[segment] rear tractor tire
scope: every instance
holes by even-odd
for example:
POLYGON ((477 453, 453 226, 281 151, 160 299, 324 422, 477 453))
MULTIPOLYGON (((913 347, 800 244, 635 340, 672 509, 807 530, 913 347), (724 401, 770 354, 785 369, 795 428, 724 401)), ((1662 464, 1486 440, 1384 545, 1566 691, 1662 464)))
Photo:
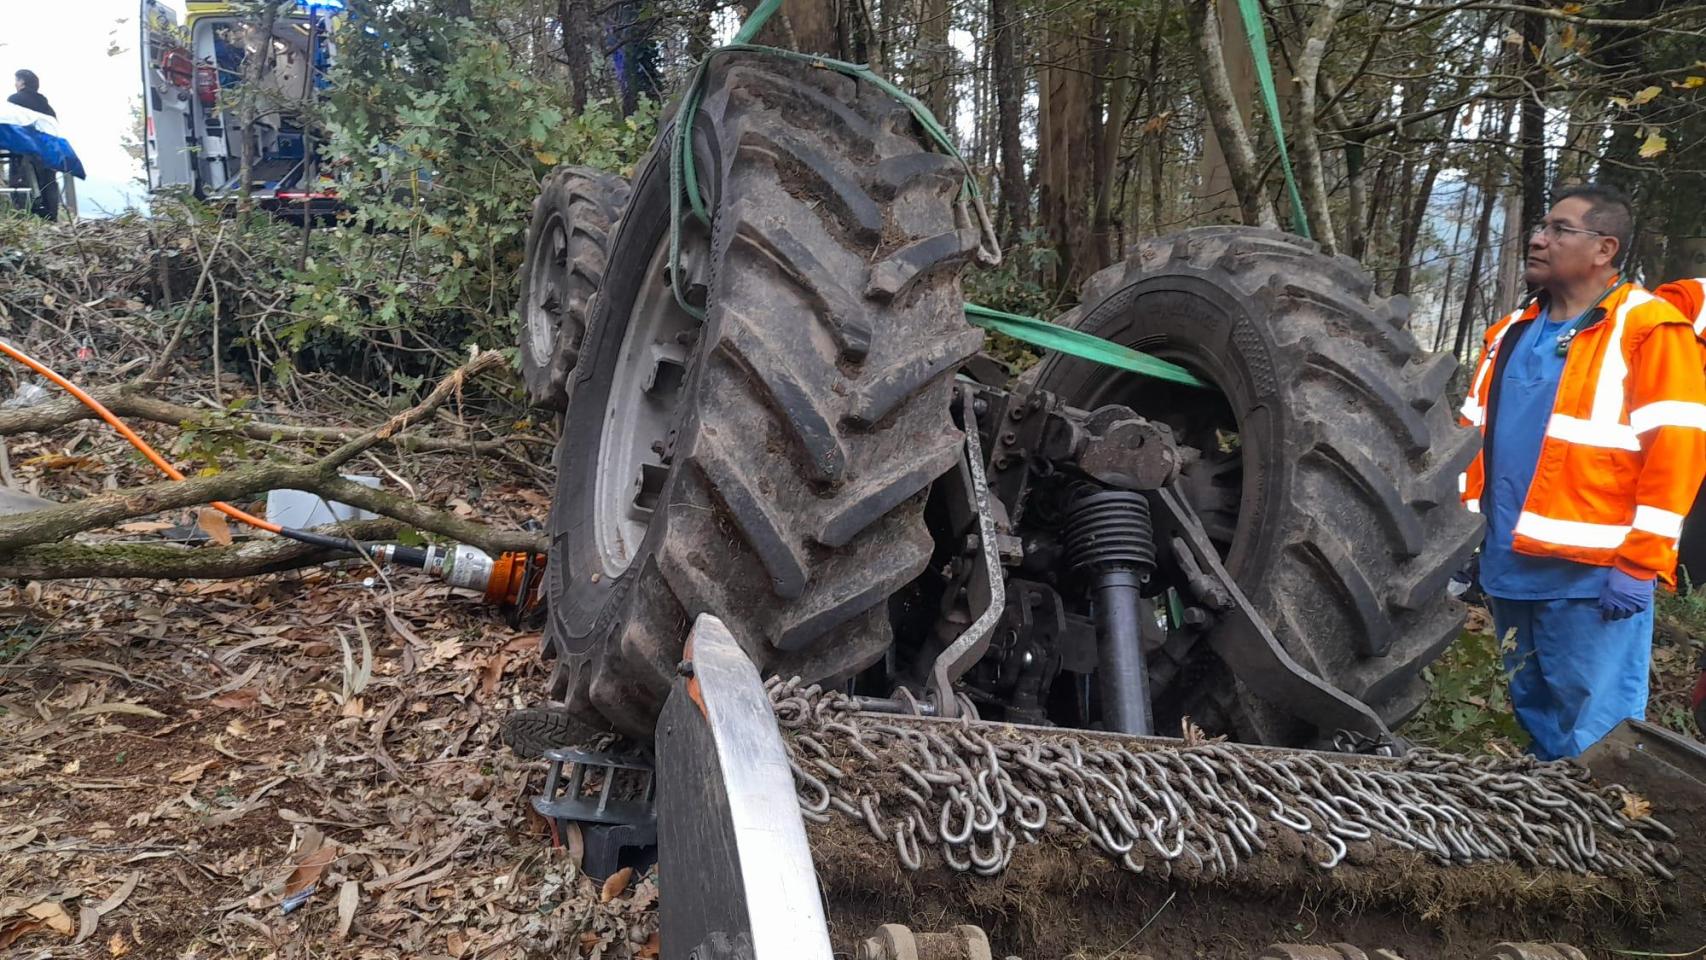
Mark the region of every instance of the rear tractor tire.
POLYGON ((566 379, 576 363, 592 299, 604 275, 609 238, 629 195, 629 182, 624 178, 589 167, 558 167, 545 178, 527 232, 520 304, 520 361, 528 402, 536 407, 560 411, 566 408, 566 379))
POLYGON ((693 129, 694 162, 713 217, 708 231, 684 210, 680 264, 670 263, 670 159, 675 127, 669 123, 637 175, 632 199, 612 241, 605 276, 570 384, 551 525, 548 650, 556 655, 551 695, 588 723, 648 738, 675 674, 691 618, 706 612, 722 617, 760 669, 820 680, 848 677, 879 659, 892 642, 886 600, 925 569, 933 544, 923 521, 924 493, 958 459, 963 437, 951 419, 951 377, 983 339, 963 318, 958 269, 976 251, 978 235, 959 197, 964 173, 958 161, 929 151, 909 111, 880 90, 829 71, 768 58, 728 55, 715 61, 693 129), (691 306, 704 306, 702 321, 676 303, 671 278, 691 306))
MULTIPOLYGON (((1184 474, 1185 492, 1240 586, 1292 656, 1396 725, 1417 710, 1428 692, 1421 673, 1458 634, 1465 613, 1445 587, 1481 539, 1481 521, 1458 503, 1457 478, 1479 446, 1475 432, 1457 427, 1447 394, 1457 364, 1451 356, 1426 354, 1405 327, 1408 301, 1376 296, 1370 276, 1349 258, 1324 256, 1313 243, 1277 231, 1210 226, 1147 242, 1084 284, 1082 303, 1063 323, 1184 365, 1215 385, 1213 392, 1115 374, 1085 361, 1054 354, 1042 366, 1038 383, 1084 409, 1115 401, 1169 424, 1179 439, 1204 453, 1184 474)), ((1297 742, 1303 735, 1296 725, 1240 691, 1210 650, 1198 647, 1158 697, 1167 714, 1188 716, 1208 729, 1271 742, 1297 742)))

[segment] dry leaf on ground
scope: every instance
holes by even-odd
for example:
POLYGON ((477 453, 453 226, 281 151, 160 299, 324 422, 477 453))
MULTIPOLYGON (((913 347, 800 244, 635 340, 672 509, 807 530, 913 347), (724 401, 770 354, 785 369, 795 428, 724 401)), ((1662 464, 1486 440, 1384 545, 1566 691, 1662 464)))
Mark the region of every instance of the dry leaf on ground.
POLYGON ((169 778, 169 782, 184 784, 198 783, 209 767, 215 765, 219 762, 218 757, 185 766, 169 778))
POLYGON ((357 881, 346 881, 341 884, 338 901, 338 922, 336 930, 336 938, 341 939, 348 937, 359 902, 360 885, 357 881))
POLYGON ((25 936, 40 931, 50 931, 65 936, 71 936, 75 929, 73 921, 60 903, 45 902, 29 907, 22 916, 13 918, 6 926, 0 928, 0 948, 8 947, 25 936))
POLYGON ((622 894, 627 888, 633 876, 634 870, 630 867, 624 867, 606 879, 601 887, 600 896, 601 902, 609 902, 622 894))
POLYGON ((214 508, 201 508, 197 514, 197 526, 215 542, 220 545, 230 545, 233 540, 228 523, 224 515, 214 508))
POLYGON ((1627 792, 1622 792, 1622 804, 1620 812, 1629 819, 1641 819, 1651 815, 1651 803, 1639 795, 1627 792))
POLYGON ((313 890, 329 865, 336 859, 336 846, 330 843, 323 843, 305 854, 292 871, 286 883, 285 896, 286 902, 298 900, 313 890))
POLYGON ((211 705, 225 709, 240 710, 252 709, 258 704, 260 697, 260 692, 252 688, 243 688, 214 697, 209 701, 211 705))
POLYGON ((482 696, 489 698, 496 695, 499 684, 508 662, 508 654, 501 650, 487 658, 480 671, 480 688, 482 696))
POLYGON ((98 905, 95 909, 99 915, 104 916, 121 906, 129 897, 136 888, 140 877, 140 873, 132 872, 120 885, 116 890, 98 905))

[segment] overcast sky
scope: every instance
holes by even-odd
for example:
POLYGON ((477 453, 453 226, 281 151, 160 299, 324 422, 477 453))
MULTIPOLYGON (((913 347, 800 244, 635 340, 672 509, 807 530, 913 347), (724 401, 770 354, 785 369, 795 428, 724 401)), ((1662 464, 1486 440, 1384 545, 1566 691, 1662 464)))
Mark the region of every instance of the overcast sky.
MULTIPOLYGON (((141 95, 140 63, 137 50, 140 0, 48 0, 44 2, 0 1, 0 78, 5 96, 13 92, 13 72, 21 67, 33 70, 41 77, 41 90, 58 114, 62 135, 69 140, 85 167, 88 179, 77 184, 80 214, 99 216, 139 204, 144 194, 139 184, 142 168, 125 153, 121 145, 130 124, 131 108, 141 95)), ((168 0, 169 5, 182 9, 179 0, 168 0)))

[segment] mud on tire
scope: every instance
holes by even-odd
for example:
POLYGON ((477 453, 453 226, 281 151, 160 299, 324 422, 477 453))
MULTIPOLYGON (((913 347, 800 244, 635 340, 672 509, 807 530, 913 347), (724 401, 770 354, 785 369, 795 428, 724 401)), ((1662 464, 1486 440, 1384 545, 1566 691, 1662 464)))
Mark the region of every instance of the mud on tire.
POLYGON ((527 234, 520 303, 520 355, 523 379, 529 402, 536 407, 563 410, 566 403, 566 379, 575 364, 586 325, 591 300, 603 277, 610 234, 628 198, 629 184, 624 178, 589 167, 558 167, 547 176, 536 199, 527 234))
MULTIPOLYGON (((1457 478, 1477 449, 1475 433, 1457 426, 1445 394, 1457 365, 1453 357, 1425 353, 1405 327, 1409 303, 1375 296, 1371 277, 1349 258, 1322 256, 1314 244, 1283 233, 1239 227, 1208 227, 1145 243, 1085 283, 1082 304, 1065 321, 1091 333, 1182 363, 1216 384, 1217 394, 1138 380, 1059 355, 1046 360, 1038 381, 1080 407, 1120 401, 1172 425, 1182 441, 1204 450, 1204 459, 1186 472, 1186 492, 1237 580, 1292 655, 1396 724, 1415 711, 1427 694, 1421 671, 1458 635, 1464 612, 1444 588, 1480 540, 1480 521, 1458 505, 1457 478)), ((1209 650, 1200 646, 1159 699, 1208 727, 1279 742, 1297 739, 1295 728, 1239 690, 1209 650)))
POLYGON ((956 160, 927 150, 909 112, 880 91, 830 71, 762 58, 725 56, 711 72, 693 130, 695 164, 715 214, 707 245, 706 316, 694 339, 678 332, 687 349, 672 430, 655 444, 667 475, 651 501, 643 539, 624 562, 613 564, 599 540, 599 461, 612 451, 604 424, 618 422, 614 385, 635 308, 659 282, 655 255, 668 244, 671 123, 636 176, 633 198, 610 248, 609 265, 570 389, 551 528, 549 647, 557 654, 551 693, 581 718, 647 737, 672 680, 691 617, 706 611, 722 617, 761 668, 819 679, 848 676, 879 659, 892 641, 885 601, 924 569, 933 546, 922 519, 924 492, 958 458, 962 437, 950 418, 951 374, 982 342, 963 317, 958 269, 976 248, 977 234, 958 198, 964 173, 956 160))

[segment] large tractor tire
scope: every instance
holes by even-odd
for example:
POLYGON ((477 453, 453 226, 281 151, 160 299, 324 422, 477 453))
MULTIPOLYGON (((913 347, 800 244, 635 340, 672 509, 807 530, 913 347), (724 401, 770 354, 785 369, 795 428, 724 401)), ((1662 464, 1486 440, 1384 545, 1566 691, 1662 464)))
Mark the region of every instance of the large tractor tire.
POLYGON ((589 167, 558 167, 547 176, 536 200, 527 234, 521 297, 520 361, 528 402, 537 407, 562 411, 566 406, 566 378, 576 363, 592 299, 603 277, 610 234, 627 200, 630 185, 624 178, 589 167))
MULTIPOLYGON (((1144 243, 1084 284, 1082 304, 1064 321, 1088 332, 1182 364, 1215 384, 1212 392, 1110 373, 1106 368, 1058 355, 1044 362, 1038 382, 1083 408, 1116 401, 1170 424, 1181 441, 1203 451, 1184 476, 1186 492, 1237 581, 1292 655, 1335 685, 1370 704, 1393 726, 1412 714, 1427 696, 1422 672, 1460 631, 1464 608, 1446 594, 1446 583, 1472 552, 1481 537, 1480 519, 1459 506, 1457 477, 1474 455, 1479 438, 1457 425, 1446 393, 1457 365, 1451 356, 1426 354, 1406 329, 1407 301, 1376 297, 1370 276, 1349 258, 1323 256, 1314 244, 1276 231, 1211 226, 1144 243)), ((1297 741, 1301 731, 1238 689, 1213 654, 1199 647, 1161 700, 1206 727, 1272 742, 1297 741)))
POLYGON ((670 287, 670 123, 637 175, 570 385, 551 526, 548 640, 557 657, 552 694, 586 722, 648 737, 676 671, 690 618, 705 611, 723 618, 761 668, 819 680, 849 676, 880 658, 892 641, 886 600, 923 570, 933 547, 922 516, 927 487, 956 462, 963 439, 951 418, 951 374, 982 340, 963 318, 958 272, 978 240, 959 198, 964 172, 956 160, 929 151, 909 112, 881 91, 830 71, 768 58, 725 56, 712 69, 693 128, 694 160, 715 224, 708 232, 687 215, 677 280, 688 304, 705 306, 702 322, 677 304, 670 287))

